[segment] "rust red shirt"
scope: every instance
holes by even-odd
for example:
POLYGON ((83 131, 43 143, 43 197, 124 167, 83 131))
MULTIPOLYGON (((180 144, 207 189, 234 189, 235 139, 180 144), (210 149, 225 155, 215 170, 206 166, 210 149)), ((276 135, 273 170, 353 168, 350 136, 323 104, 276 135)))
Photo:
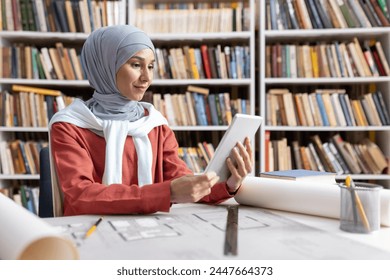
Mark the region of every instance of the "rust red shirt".
MULTIPOLYGON (((106 144, 104 138, 87 129, 81 128, 69 123, 61 122, 53 124, 50 133, 52 154, 58 177, 60 186, 64 194, 64 215, 97 214, 118 214, 153 213, 159 211, 169 211, 171 205, 170 198, 170 180, 193 173, 177 155, 178 144, 173 131, 167 126, 160 126, 153 129, 148 135, 152 146, 153 156, 152 170, 153 184, 142 186, 138 186, 137 165, 137 155, 132 137, 127 136, 124 148, 122 172, 122 184, 102 185, 102 179, 105 162, 105 150, 106 144)), ((217 204, 231 197, 225 183, 218 183, 212 189, 211 194, 203 198, 201 202, 217 204)))

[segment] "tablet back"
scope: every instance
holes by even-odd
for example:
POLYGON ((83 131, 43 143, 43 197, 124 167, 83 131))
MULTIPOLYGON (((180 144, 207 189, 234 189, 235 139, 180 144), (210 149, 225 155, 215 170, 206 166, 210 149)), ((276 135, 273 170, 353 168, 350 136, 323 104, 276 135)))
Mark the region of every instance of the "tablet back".
POLYGON ((211 159, 205 171, 206 172, 215 171, 220 178, 220 181, 226 181, 230 173, 230 172, 226 164, 226 160, 229 155, 231 151, 238 142, 243 142, 246 137, 253 139, 256 132, 259 128, 264 118, 258 116, 242 114, 235 114, 231 124, 227 130, 224 134, 215 151, 214 155, 211 159))

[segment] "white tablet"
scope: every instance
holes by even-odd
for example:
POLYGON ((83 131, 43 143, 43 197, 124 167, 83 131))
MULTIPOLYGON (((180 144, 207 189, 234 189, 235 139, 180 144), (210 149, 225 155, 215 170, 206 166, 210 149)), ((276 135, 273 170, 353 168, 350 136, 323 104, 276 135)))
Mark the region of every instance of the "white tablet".
POLYGON ((226 181, 230 174, 230 172, 227 166, 226 161, 237 142, 243 142, 247 136, 253 141, 254 136, 263 121, 262 117, 258 116, 242 114, 235 114, 235 115, 228 129, 224 134, 215 151, 214 155, 211 159, 205 170, 207 172, 214 171, 220 177, 220 181, 226 181))

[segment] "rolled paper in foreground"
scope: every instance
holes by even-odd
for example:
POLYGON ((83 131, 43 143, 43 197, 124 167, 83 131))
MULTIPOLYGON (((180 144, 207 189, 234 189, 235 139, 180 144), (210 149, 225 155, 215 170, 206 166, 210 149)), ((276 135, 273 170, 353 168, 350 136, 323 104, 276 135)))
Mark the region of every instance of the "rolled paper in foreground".
POLYGON ((0 194, 0 259, 6 260, 25 259, 31 260, 68 259, 72 260, 79 259, 79 254, 76 246, 71 240, 64 237, 53 227, 40 218, 2 194, 0 194))
MULTIPOLYGON (((265 208, 306 214, 331 218, 339 219, 340 215, 340 190, 338 184, 323 184, 319 182, 294 181, 288 180, 255 177, 247 176, 235 197, 236 201, 241 204, 265 208)), ((390 189, 382 189, 380 194, 381 208, 381 225, 390 227, 390 189)))

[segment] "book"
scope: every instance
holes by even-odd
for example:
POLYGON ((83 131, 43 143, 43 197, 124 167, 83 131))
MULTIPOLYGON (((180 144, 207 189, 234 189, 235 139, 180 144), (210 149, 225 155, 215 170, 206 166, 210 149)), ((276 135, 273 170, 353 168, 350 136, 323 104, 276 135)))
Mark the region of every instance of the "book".
POLYGON ((329 4, 329 12, 335 16, 335 20, 337 21, 340 28, 348 28, 348 25, 344 17, 337 0, 328 0, 329 4))
POLYGON ((381 91, 376 91, 374 94, 375 101, 376 99, 377 108, 381 108, 382 109, 377 109, 382 112, 383 116, 383 124, 388 125, 390 125, 390 119, 389 108, 390 107, 386 106, 386 103, 384 99, 381 91))
POLYGON ((303 22, 303 28, 306 29, 313 29, 313 26, 311 21, 310 18, 308 9, 304 0, 296 0, 298 11, 301 16, 302 24, 303 22))
POLYGON ((333 155, 335 159, 338 163, 341 169, 341 171, 343 174, 347 174, 351 173, 348 167, 348 166, 343 158, 332 141, 328 142, 329 151, 333 154, 333 155))
POLYGON ((331 140, 334 145, 347 165, 349 170, 354 174, 358 174, 361 173, 361 169, 357 162, 356 162, 346 146, 346 143, 338 133, 337 133, 331 137, 331 140))
POLYGON ((347 0, 346 4, 350 7, 353 13, 356 17, 358 22, 360 23, 361 27, 367 28, 372 27, 371 23, 368 18, 366 14, 363 9, 358 0, 347 0))
POLYGON ((318 134, 314 135, 313 135, 310 137, 312 142, 319 157, 325 169, 325 171, 330 172, 336 172, 336 170, 334 169, 332 164, 325 150, 324 149, 323 144, 318 134))
POLYGON ((209 89, 204 87, 195 86, 191 85, 190 84, 187 88, 187 91, 192 92, 199 93, 204 95, 208 95, 209 93, 209 89))
POLYGON ((384 154, 381 150, 377 144, 371 141, 367 138, 366 138, 361 141, 366 147, 368 152, 375 163, 376 167, 377 165, 378 173, 382 173, 388 166, 387 160, 384 154))
POLYGON ((370 0, 359 0, 359 3, 367 17, 372 27, 378 27, 382 26, 380 21, 374 10, 372 4, 371 6, 370 0))
POLYGON ((205 76, 208 79, 212 79, 211 67, 210 62, 208 50, 208 46, 204 44, 200 46, 201 53, 205 76))
POLYGON ((357 51, 356 46, 354 42, 349 42, 347 45, 347 49, 351 56, 352 60, 353 63, 357 72, 360 77, 365 77, 365 73, 364 68, 362 61, 361 61, 357 51))
POLYGON ((347 24, 347 27, 351 28, 358 27, 358 22, 357 24, 356 19, 352 13, 352 12, 349 7, 344 0, 337 0, 337 3, 342 14, 347 24))
POLYGON ((63 93, 60 92, 62 91, 49 89, 43 88, 33 87, 29 86, 17 85, 12 85, 12 91, 17 92, 33 92, 39 94, 55 96, 59 96, 63 93))
POLYGON ((387 77, 388 76, 390 75, 390 69, 387 58, 386 58, 382 45, 380 41, 376 41, 375 44, 376 49, 378 53, 380 60, 384 68, 387 77))
POLYGON ((389 20, 383 12, 380 6, 379 5, 377 0, 369 0, 371 3, 374 10, 374 11, 379 19, 383 27, 384 26, 389 26, 390 24, 389 20))
POLYGON ((57 42, 55 45, 57 50, 59 59, 60 59, 60 63, 62 64, 62 68, 64 71, 65 76, 64 76, 66 80, 75 80, 75 76, 71 62, 68 52, 68 49, 64 47, 62 42, 57 42))
POLYGON ((208 124, 206 113, 205 104, 204 100, 203 95, 195 92, 192 92, 193 96, 195 105, 195 112, 198 125, 205 126, 209 125, 208 124))
POLYGON ((310 0, 311 3, 314 4, 322 23, 325 29, 326 28, 333 28, 330 17, 329 16, 327 13, 326 8, 321 2, 322 1, 310 0))
POLYGON ((325 170, 324 166, 321 161, 317 151, 316 151, 313 143, 308 143, 307 148, 313 157, 316 165, 316 169, 315 170, 321 171, 325 172, 325 170))
POLYGON ((292 169, 290 170, 281 170, 268 172, 264 172, 260 173, 260 177, 269 178, 288 180, 303 181, 318 182, 325 183, 336 184, 336 173, 312 170, 300 169, 292 169))
MULTIPOLYGON (((32 4, 34 12, 34 17, 36 14, 36 19, 34 20, 38 23, 36 23, 37 31, 45 32, 49 31, 53 31, 54 30, 49 30, 46 20, 47 15, 49 15, 52 13, 48 12, 47 14, 45 7, 45 5, 43 0, 35 0, 37 1, 32 1, 32 4)), ((55 7, 54 9, 55 4, 53 2, 52 6, 54 11, 55 7)))
POLYGON ((291 29, 300 29, 297 17, 296 12, 294 9, 293 5, 292 0, 285 0, 285 7, 290 19, 291 25, 291 29))
POLYGON ((331 93, 331 98, 332 106, 334 109, 335 114, 338 127, 339 126, 346 126, 347 124, 343 110, 341 106, 341 104, 339 96, 340 93, 336 92, 332 92, 334 93, 331 93))

